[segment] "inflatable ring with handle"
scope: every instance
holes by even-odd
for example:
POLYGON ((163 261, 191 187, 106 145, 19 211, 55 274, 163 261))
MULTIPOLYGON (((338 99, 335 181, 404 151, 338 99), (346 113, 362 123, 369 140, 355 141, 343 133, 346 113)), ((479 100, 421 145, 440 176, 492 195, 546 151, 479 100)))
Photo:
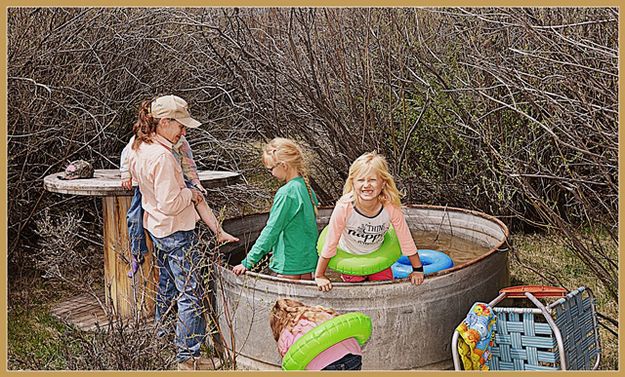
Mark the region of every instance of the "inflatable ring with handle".
MULTIPOLYGON (((425 249, 418 250, 419 257, 424 267, 424 275, 428 275, 433 273, 453 267, 454 264, 452 259, 446 254, 440 251, 425 249)), ((394 279, 400 279, 408 277, 412 271, 412 267, 408 257, 402 256, 391 266, 394 279)))
MULTIPOLYGON (((393 228, 391 226, 385 234, 383 242, 379 249, 369 254, 363 255, 357 255, 349 253, 337 247, 337 254, 329 260, 328 267, 343 274, 363 276, 370 275, 384 270, 393 265, 401 255, 400 247, 398 239, 393 228)), ((319 255, 323 249, 328 231, 328 225, 322 230, 317 243, 317 251, 319 255)))
POLYGON ((372 329, 372 323, 370 317, 360 312, 350 312, 330 319, 320 324, 312 329, 295 341, 283 357, 282 366, 282 370, 304 370, 309 363, 322 352, 332 346, 340 342, 349 338, 355 338, 361 346, 364 345, 371 335, 372 329))

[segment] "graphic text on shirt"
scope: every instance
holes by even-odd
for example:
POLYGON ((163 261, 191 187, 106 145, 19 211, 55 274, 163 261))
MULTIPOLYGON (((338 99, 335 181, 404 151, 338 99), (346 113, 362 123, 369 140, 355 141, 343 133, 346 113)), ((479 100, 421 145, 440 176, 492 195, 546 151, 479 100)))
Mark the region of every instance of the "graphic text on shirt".
POLYGON ((384 235, 388 230, 389 226, 388 224, 380 224, 376 225, 368 224, 361 224, 355 229, 347 229, 347 234, 355 239, 356 242, 362 245, 369 245, 374 244, 379 242, 383 239, 384 235))

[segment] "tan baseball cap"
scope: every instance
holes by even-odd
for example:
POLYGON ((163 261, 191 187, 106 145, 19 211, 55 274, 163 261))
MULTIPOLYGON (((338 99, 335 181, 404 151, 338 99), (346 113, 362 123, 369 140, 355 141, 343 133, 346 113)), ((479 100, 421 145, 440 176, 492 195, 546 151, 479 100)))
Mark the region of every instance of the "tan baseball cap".
POLYGON ((152 101, 150 113, 154 118, 169 118, 174 119, 189 128, 196 128, 202 124, 191 117, 188 111, 188 103, 183 99, 174 95, 168 95, 159 97, 152 101))

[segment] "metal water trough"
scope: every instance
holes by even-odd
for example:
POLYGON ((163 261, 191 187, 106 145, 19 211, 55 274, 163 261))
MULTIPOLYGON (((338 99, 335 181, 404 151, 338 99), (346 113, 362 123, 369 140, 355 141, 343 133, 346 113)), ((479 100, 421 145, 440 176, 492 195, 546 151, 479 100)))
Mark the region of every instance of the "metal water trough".
MULTIPOLYGON (((332 307, 340 313, 359 311, 369 315, 373 322, 373 335, 363 350, 363 370, 452 369, 450 335, 475 301, 488 302, 497 296, 499 290, 509 284, 508 258, 508 229, 499 219, 482 213, 463 209, 433 206, 411 206, 404 209, 410 230, 450 233, 457 237, 476 242, 488 248, 488 252, 468 262, 428 276, 422 285, 415 287, 406 280, 388 282, 334 283, 331 292, 319 292, 313 282, 296 282, 263 274, 249 272, 241 276, 234 275, 229 267, 217 266, 219 279, 215 283, 219 323, 227 348, 236 352, 237 369, 264 370, 279 369, 281 362, 269 324, 269 313, 277 298, 288 297, 308 304, 332 307)), ((239 236, 247 247, 253 243, 266 223, 267 213, 234 219, 224 223, 224 228, 232 234, 239 236)), ((327 224, 332 208, 320 210, 318 220, 320 229, 327 224)), ((244 246, 230 253, 230 264, 237 264, 244 256, 244 246)))

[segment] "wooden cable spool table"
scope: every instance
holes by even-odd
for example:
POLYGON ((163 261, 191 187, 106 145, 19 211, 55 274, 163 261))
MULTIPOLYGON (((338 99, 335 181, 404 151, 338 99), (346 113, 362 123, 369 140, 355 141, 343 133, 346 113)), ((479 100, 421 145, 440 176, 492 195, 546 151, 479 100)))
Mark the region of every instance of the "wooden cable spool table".
MULTIPOLYGON (((104 260, 104 280, 105 286, 104 301, 112 310, 112 315, 107 315, 100 302, 101 298, 88 294, 82 295, 60 303, 52 308, 52 314, 81 328, 86 330, 107 324, 110 319, 114 320, 143 317, 153 314, 157 287, 158 273, 153 256, 151 239, 147 237, 149 251, 141 268, 132 279, 127 276, 131 259, 126 214, 131 202, 133 190, 126 190, 121 187, 121 177, 118 169, 96 169, 93 178, 86 179, 64 180, 59 178, 63 173, 50 174, 44 178, 44 188, 51 192, 75 195, 102 196, 104 260)), ((241 178, 239 173, 223 171, 198 171, 199 178, 205 188, 214 188, 226 186, 237 182, 241 178)))

